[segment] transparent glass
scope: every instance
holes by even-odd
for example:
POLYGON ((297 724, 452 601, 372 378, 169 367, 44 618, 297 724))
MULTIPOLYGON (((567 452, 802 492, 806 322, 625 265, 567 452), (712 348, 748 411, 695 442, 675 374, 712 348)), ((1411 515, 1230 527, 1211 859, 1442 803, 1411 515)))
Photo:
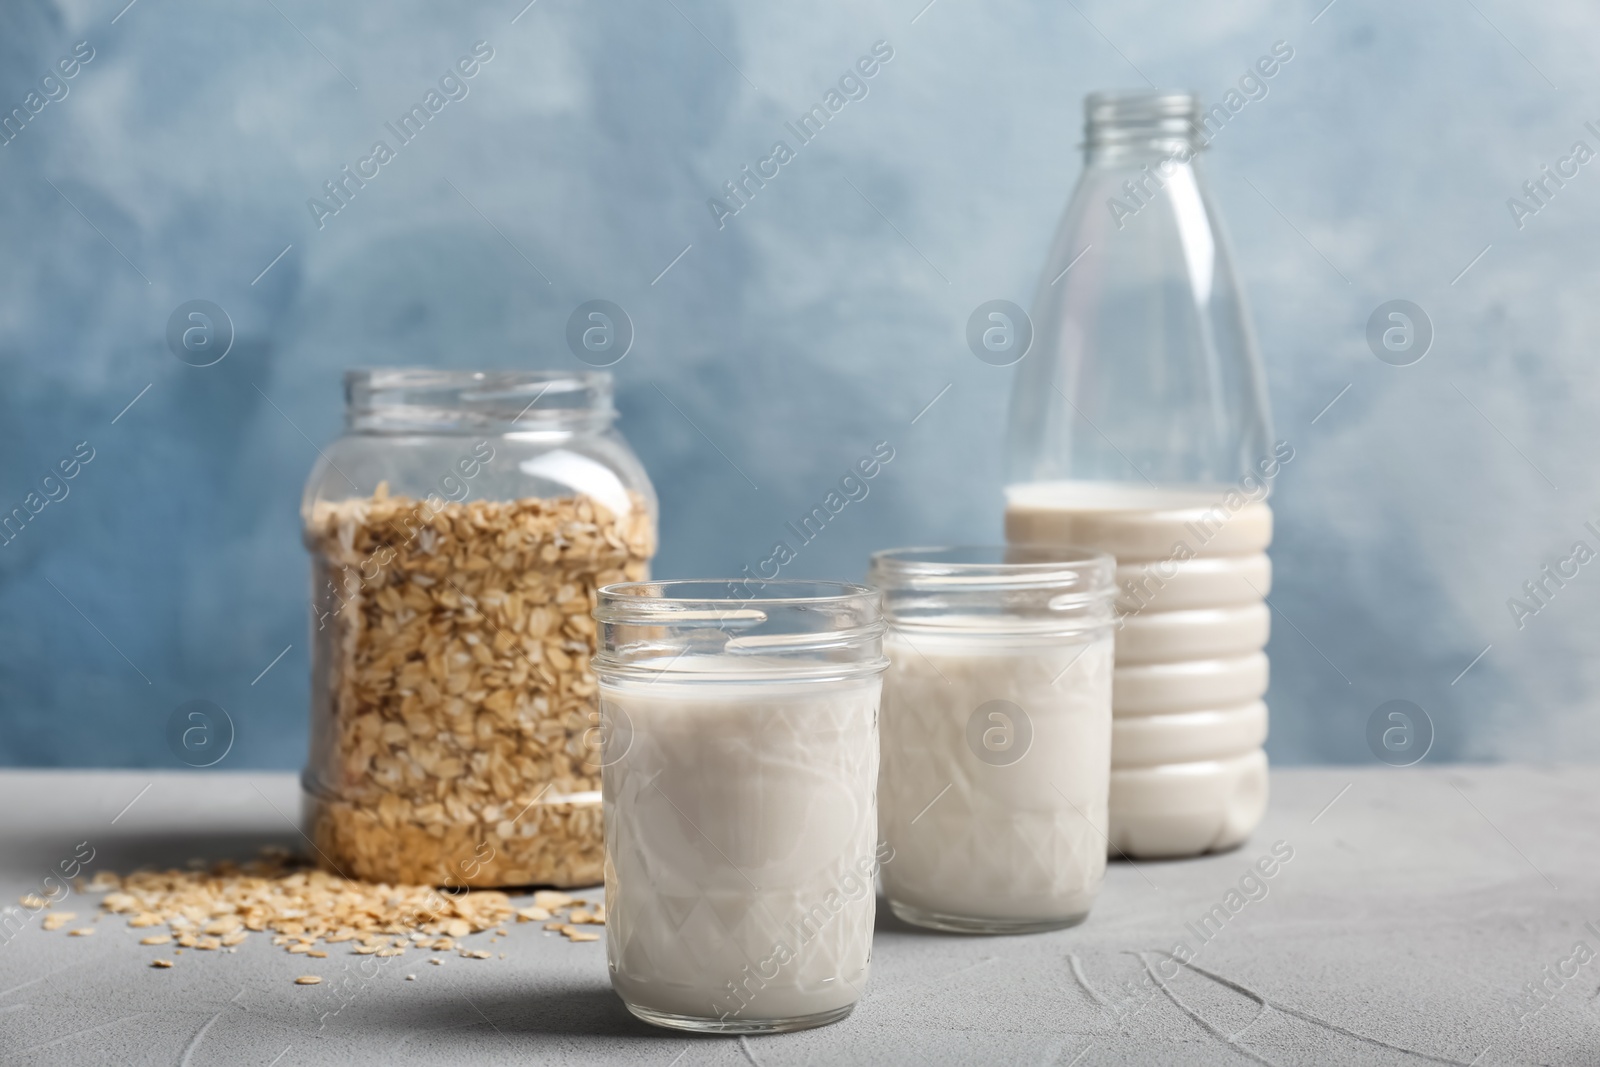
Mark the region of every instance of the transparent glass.
POLYGON ((1030 932, 1074 925, 1086 918, 1103 878, 1107 853, 1113 642, 1113 558, 1103 553, 1047 547, 904 548, 873 555, 868 581, 884 593, 888 659, 880 727, 879 815, 881 836, 892 859, 881 868, 885 897, 897 916, 916 925, 957 932, 997 934, 1030 932))
POLYGON ((1198 156, 1204 146, 1197 102, 1189 93, 1095 93, 1086 99, 1085 168, 1060 223, 1033 304, 1034 345, 1019 366, 1011 402, 1009 460, 1010 482, 1098 481, 1166 485, 1231 485, 1270 452, 1271 433, 1265 384, 1255 340, 1216 208, 1208 192, 1198 156))
POLYGON ((656 498, 641 464, 614 427, 610 376, 604 373, 506 372, 370 369, 346 374, 346 433, 321 451, 302 498, 303 536, 312 561, 312 740, 303 780, 307 830, 325 864, 349 876, 380 882, 461 886, 596 884, 603 876, 596 685, 589 663, 596 643, 592 612, 600 585, 645 578, 656 541, 656 498))
POLYGON ((1114 554, 1119 566, 1110 820, 1112 848, 1137 857, 1190 855, 1239 844, 1260 820, 1266 799, 1266 710, 1269 562, 1272 516, 1267 500, 1274 476, 1294 452, 1285 444, 1273 445, 1264 379, 1250 321, 1198 157, 1205 140, 1198 103, 1189 93, 1095 93, 1086 99, 1085 168, 1058 231, 1033 307, 1036 343, 1018 366, 1010 413, 1006 535, 1011 542, 1082 545, 1114 554))
POLYGON ((593 662, 600 681, 606 866, 607 953, 613 987, 633 1014, 658 1026, 702 1032, 760 1033, 796 1030, 831 1023, 851 1012, 868 979, 875 912, 877 719, 884 661, 879 597, 865 587, 833 582, 775 581, 754 588, 743 582, 668 581, 609 586, 599 598, 600 650, 593 662))

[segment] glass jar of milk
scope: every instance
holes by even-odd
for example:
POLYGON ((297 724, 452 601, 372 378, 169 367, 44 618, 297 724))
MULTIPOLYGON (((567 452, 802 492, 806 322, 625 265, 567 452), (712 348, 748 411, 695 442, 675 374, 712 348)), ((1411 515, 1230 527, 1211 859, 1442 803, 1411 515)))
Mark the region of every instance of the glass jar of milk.
POLYGON ((868 580, 884 592, 888 658, 880 729, 882 761, 879 783, 880 830, 890 857, 881 870, 885 895, 896 915, 916 925, 970 933, 1017 933, 1069 926, 1085 919, 1102 881, 1107 854, 1113 647, 1113 558, 1101 553, 1017 547, 904 549, 874 554, 868 580))
POLYGON ((1032 314, 1036 342, 1018 368, 1011 402, 1006 537, 1015 544, 1075 544, 1114 554, 1119 567, 1110 814, 1112 845, 1133 857, 1174 857, 1233 847, 1253 830, 1265 809, 1268 662, 1271 515, 1267 494, 1293 447, 1272 438, 1263 369, 1215 205, 1209 195, 1199 158, 1216 123, 1191 94, 1142 92, 1092 94, 1085 102, 1085 166, 1041 276, 1032 314))
POLYGON ((877 723, 884 659, 879 595, 861 586, 827 582, 662 581, 608 586, 599 593, 600 650, 593 662, 600 686, 608 961, 613 986, 633 1014, 656 1025, 692 1031, 754 1034, 794 1030, 831 1023, 851 1012, 867 981, 875 914, 877 723))

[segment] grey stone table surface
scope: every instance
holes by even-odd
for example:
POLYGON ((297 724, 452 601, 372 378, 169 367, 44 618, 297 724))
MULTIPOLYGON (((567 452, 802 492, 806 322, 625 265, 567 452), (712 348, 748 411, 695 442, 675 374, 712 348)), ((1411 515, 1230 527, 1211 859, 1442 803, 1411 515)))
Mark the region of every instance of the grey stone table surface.
MULTIPOLYGON (((880 909, 871 982, 854 1015, 829 1028, 767 1038, 685 1037, 634 1022, 609 989, 602 942, 572 943, 534 923, 515 924, 489 961, 449 958, 447 966, 416 966, 403 956, 346 999, 330 983, 357 956, 293 957, 256 934, 231 953, 189 951, 164 971, 121 919, 105 916, 88 938, 47 931, 23 908, 0 921, 0 1062, 202 1064, 634 1064, 661 1067, 712 1065, 1017 1063, 1022 1064, 1600 1064, 1600 770, 1574 767, 1447 767, 1278 769, 1266 822, 1242 849, 1193 861, 1112 863, 1095 912, 1081 927, 1042 935, 988 938, 920 933, 880 909), (1274 848, 1290 857, 1268 879, 1246 877, 1274 848), (324 973, 330 985, 296 986, 295 975, 324 973)), ((299 846, 297 781, 291 774, 0 771, 0 901, 13 906, 63 860, 94 850, 87 872, 253 854, 265 843, 299 846)), ((96 897, 55 904, 90 921, 96 897)))

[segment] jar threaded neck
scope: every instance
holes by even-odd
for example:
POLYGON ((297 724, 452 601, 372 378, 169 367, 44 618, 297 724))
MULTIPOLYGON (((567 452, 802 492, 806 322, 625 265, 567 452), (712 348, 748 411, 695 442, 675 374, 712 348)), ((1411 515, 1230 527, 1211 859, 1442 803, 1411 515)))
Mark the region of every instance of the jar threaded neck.
POLYGON ((612 377, 604 372, 438 370, 423 368, 361 368, 345 372, 346 425, 351 431, 385 433, 501 433, 518 431, 601 429, 615 418, 612 377))

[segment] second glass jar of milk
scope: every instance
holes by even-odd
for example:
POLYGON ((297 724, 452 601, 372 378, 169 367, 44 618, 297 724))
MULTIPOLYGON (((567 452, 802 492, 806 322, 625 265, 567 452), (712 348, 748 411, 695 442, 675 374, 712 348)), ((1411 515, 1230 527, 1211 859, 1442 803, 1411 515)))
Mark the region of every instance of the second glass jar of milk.
POLYGON ((1265 552, 1273 531, 1267 493, 1293 448, 1272 441, 1264 377, 1247 313, 1199 160, 1212 122, 1189 93, 1097 93, 1086 99, 1085 168, 1062 221, 1032 309, 1035 343, 1018 368, 1011 405, 1006 537, 1014 543, 1080 545, 1112 553, 1118 562, 1118 606, 1110 810, 1112 847, 1135 857, 1184 856, 1237 845, 1254 829, 1265 808, 1268 661, 1270 566, 1265 552))
POLYGON ((886 899, 897 916, 916 925, 968 933, 1016 933, 1070 926, 1086 917, 1104 875, 1107 851, 1113 648, 1113 559, 1101 553, 1023 547, 898 549, 873 556, 868 582, 883 591, 890 667, 885 677, 881 718, 880 827, 886 850, 881 872, 886 899))

